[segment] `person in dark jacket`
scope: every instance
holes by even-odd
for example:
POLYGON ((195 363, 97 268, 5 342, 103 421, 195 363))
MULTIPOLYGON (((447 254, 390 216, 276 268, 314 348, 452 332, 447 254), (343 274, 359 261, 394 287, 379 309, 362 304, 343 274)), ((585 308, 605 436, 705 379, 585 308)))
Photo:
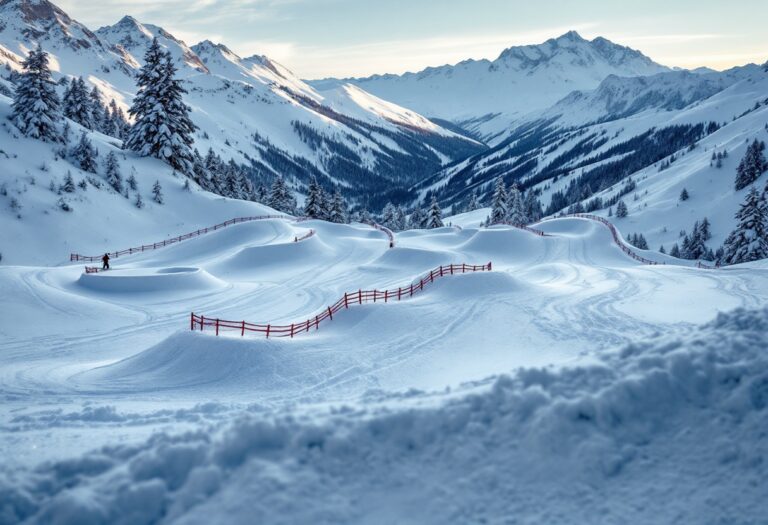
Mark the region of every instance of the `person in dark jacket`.
POLYGON ((104 270, 108 270, 110 267, 109 262, 110 258, 108 254, 106 252, 102 258, 103 265, 102 269, 104 270))

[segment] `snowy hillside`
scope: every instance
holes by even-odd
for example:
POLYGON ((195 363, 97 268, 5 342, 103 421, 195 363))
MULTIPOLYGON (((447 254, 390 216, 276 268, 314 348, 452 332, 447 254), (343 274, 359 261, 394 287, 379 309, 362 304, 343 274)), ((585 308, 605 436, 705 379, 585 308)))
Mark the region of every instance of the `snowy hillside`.
MULTIPOLYGON (((449 167, 418 187, 422 194, 431 189, 443 202, 456 202, 458 212, 474 192, 484 197, 487 206, 494 179, 500 175, 510 183, 516 181, 538 193, 546 213, 565 212, 572 204, 579 203, 586 208, 595 197, 606 201, 626 193, 627 183, 635 185, 625 198, 631 211, 629 218, 616 224, 626 233, 643 233, 654 249, 680 241, 679 231, 690 229, 695 221, 707 217, 713 225, 711 245, 716 250, 735 225, 734 216, 746 192, 734 190, 735 169, 746 149, 747 141, 768 139, 768 73, 763 66, 748 65, 721 73, 694 74, 686 72, 667 73, 643 78, 608 78, 594 91, 573 93, 552 107, 532 116, 510 132, 509 138, 488 152, 449 167), (717 152, 729 154, 720 167, 715 167, 711 156, 717 152), (679 196, 684 187, 697 198, 679 203, 679 196)), ((604 215, 613 204, 599 205, 591 211, 604 215)))
MULTIPOLYGON (((535 110, 547 108, 572 91, 596 88, 608 75, 629 76, 642 76, 668 71, 666 67, 657 64, 639 52, 613 43, 601 37, 589 41, 572 31, 541 44, 507 48, 496 60, 467 60, 455 65, 428 68, 420 72, 401 75, 381 75, 358 79, 345 79, 378 96, 415 110, 424 115, 458 123, 493 143, 515 118, 535 110)), ((320 89, 340 82, 333 78, 310 83, 320 89)))
POLYGON ((0 61, 16 71, 26 52, 38 43, 50 53, 56 78, 84 76, 88 82, 99 87, 107 101, 114 99, 125 109, 129 106, 136 91, 134 76, 152 39, 157 37, 163 47, 171 52, 190 93, 185 102, 193 107, 192 118, 200 129, 195 137, 195 146, 203 155, 210 147, 226 160, 230 158, 252 169, 256 182, 267 182, 279 174, 287 176, 294 185, 305 184, 313 174, 324 180, 326 185, 340 184, 349 197, 358 200, 421 180, 449 161, 464 157, 483 148, 480 144, 439 127, 413 112, 390 103, 383 103, 357 89, 338 89, 328 101, 282 66, 261 55, 242 59, 223 46, 206 42, 190 47, 160 27, 141 23, 127 16, 114 25, 91 31, 45 0, 3 0, 0 4, 0 61))
MULTIPOLYGON (((605 227, 591 221, 568 219, 543 223, 546 238, 508 227, 410 231, 399 234, 391 250, 385 236, 367 226, 268 220, 235 225, 173 246, 114 260, 110 272, 85 274, 81 266, 0 266, 2 337, 0 360, 0 449, 6 459, 0 471, 1 522, 186 523, 219 521, 280 523, 316 521, 413 521, 424 523, 502 519, 512 513, 554 521, 616 522, 632 508, 639 522, 726 520, 731 514, 752 522, 762 516, 763 442, 757 436, 765 424, 765 311, 755 310, 722 315, 703 328, 696 328, 722 311, 765 305, 768 272, 761 262, 715 271, 671 265, 641 266, 615 247, 605 227), (212 318, 287 323, 321 312, 346 291, 404 286, 440 264, 493 262, 493 271, 443 277, 414 297, 342 309, 333 320, 292 339, 265 339, 263 335, 190 331, 189 311, 212 318), (311 228, 317 233, 303 242, 293 240, 311 228)), ((67 235, 87 249, 87 234, 67 235)))

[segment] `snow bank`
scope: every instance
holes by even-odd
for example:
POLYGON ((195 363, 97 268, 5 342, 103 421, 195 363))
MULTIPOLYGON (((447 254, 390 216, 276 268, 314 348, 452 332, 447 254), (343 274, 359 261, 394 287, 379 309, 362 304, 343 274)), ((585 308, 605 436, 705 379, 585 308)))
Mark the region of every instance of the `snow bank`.
POLYGON ((768 425, 768 308, 727 313, 684 337, 639 342, 604 356, 595 365, 558 370, 527 369, 449 396, 411 394, 313 416, 250 414, 216 433, 207 428, 181 435, 159 434, 140 446, 114 445, 70 460, 46 463, 31 472, 6 472, 0 479, 0 523, 26 520, 49 523, 301 523, 450 523, 483 522, 560 523, 758 523, 766 519, 764 480, 768 473, 766 429, 768 425))

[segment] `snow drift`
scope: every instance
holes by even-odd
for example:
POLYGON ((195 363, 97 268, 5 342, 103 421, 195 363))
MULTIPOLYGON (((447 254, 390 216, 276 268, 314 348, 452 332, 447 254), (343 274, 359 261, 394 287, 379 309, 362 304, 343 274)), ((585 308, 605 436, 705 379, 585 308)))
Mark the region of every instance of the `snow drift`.
POLYGON ((560 369, 526 369, 446 395, 416 393, 370 398, 358 408, 337 409, 311 418, 298 412, 280 416, 254 409, 229 427, 214 431, 207 428, 181 435, 158 434, 140 446, 118 445, 105 447, 71 460, 45 463, 33 471, 5 473, 0 484, 0 522, 89 523, 207 523, 225 520, 231 523, 416 523, 499 522, 511 519, 523 523, 619 523, 631 518, 633 523, 759 523, 767 514, 763 481, 768 473, 766 429, 768 425, 768 308, 725 313, 689 334, 635 343, 601 357, 594 365, 560 369))

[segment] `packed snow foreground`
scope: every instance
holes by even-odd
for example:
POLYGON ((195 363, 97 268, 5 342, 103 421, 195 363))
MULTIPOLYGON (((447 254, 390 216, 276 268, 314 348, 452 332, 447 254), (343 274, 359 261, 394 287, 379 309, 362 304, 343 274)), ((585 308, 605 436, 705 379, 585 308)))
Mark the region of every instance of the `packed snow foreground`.
MULTIPOLYGON (((603 224, 581 218, 540 222, 544 237, 509 226, 472 227, 487 215, 487 209, 447 219, 455 226, 398 233, 392 250, 385 235, 367 225, 269 219, 238 224, 164 248, 113 260, 111 271, 85 275, 82 264, 0 267, 3 350, 0 354, 0 454, 0 523, 366 523, 526 522, 531 523, 758 523, 764 520, 768 413, 768 271, 761 261, 712 271, 675 265, 666 255, 642 252, 665 265, 642 265, 622 253, 603 224), (284 339, 190 331, 189 311, 227 319, 287 323, 319 313, 350 289, 387 289, 409 283, 440 264, 493 262, 493 270, 438 279, 412 300, 355 306, 315 331, 284 339), (309 229, 316 234, 295 243, 309 229)), ((128 245, 150 241, 122 233, 128 245)), ((251 203, 255 215, 271 210, 251 203)))

